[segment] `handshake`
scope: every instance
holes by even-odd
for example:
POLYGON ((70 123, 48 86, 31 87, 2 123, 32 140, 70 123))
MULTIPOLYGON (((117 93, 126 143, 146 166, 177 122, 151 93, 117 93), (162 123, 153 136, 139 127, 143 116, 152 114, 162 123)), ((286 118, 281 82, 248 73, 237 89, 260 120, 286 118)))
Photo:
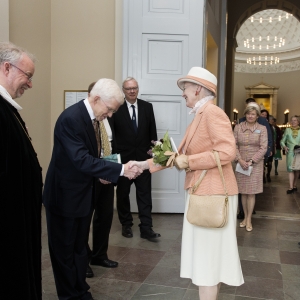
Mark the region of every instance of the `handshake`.
MULTIPOLYGON (((149 169, 150 167, 147 160, 145 161, 129 161, 128 163, 124 164, 124 172, 123 176, 127 177, 129 180, 134 179, 140 175, 141 175, 143 171, 149 169)), ((186 173, 190 171, 188 160, 188 156, 183 154, 176 156, 174 163, 175 167, 179 170, 185 169, 186 173)))
POLYGON ((134 179, 143 173, 144 170, 149 169, 149 165, 147 161, 129 161, 128 163, 124 164, 124 172, 123 176, 124 176, 131 180, 132 179, 134 179))

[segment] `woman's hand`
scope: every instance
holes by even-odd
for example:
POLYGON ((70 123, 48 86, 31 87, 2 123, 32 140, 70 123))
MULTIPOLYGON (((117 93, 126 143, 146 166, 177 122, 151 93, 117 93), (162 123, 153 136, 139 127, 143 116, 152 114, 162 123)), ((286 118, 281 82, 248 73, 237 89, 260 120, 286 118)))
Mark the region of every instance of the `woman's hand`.
POLYGON ((243 169, 245 170, 249 169, 248 168, 251 164, 251 162, 247 162, 242 159, 239 159, 238 161, 243 169))
POLYGON ((187 155, 182 154, 178 156, 175 159, 175 167, 180 170, 189 168, 188 157, 187 155))

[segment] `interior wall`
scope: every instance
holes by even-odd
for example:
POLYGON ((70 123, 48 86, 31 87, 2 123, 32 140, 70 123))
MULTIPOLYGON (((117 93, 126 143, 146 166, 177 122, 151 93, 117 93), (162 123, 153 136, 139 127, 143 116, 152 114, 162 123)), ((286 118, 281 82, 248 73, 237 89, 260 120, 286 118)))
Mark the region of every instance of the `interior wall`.
POLYGON ((21 1, 17 0, 9 0, 9 37, 10 41, 17 45, 25 48, 30 52, 34 54, 37 58, 33 80, 33 88, 26 91, 22 97, 16 100, 23 108, 20 112, 25 122, 32 140, 33 145, 38 155, 39 160, 42 167, 44 177, 48 166, 51 152, 50 145, 50 119, 51 97, 50 75, 51 71, 51 58, 50 49, 51 37, 50 33, 51 25, 50 20, 51 0, 38 1, 34 0, 21 1))
POLYGON ((1 0, 0 3, 0 41, 8 41, 9 39, 9 0, 1 0))
POLYGON ((115 79, 115 1, 109 0, 91 0, 87 1, 77 0, 52 0, 51 11, 51 97, 51 133, 59 114, 64 110, 64 90, 79 90, 86 89, 90 83, 104 77, 115 79))
POLYGON ((238 118, 242 117, 245 106, 246 94, 245 86, 250 86, 255 85, 262 82, 266 83, 270 85, 279 87, 278 93, 277 120, 278 125, 284 123, 284 111, 288 108, 290 112, 289 117, 296 114, 300 115, 300 107, 299 103, 300 85, 299 86, 300 71, 292 71, 294 72, 276 73, 262 73, 258 74, 252 73, 235 73, 234 80, 234 84, 233 107, 239 111, 238 118))

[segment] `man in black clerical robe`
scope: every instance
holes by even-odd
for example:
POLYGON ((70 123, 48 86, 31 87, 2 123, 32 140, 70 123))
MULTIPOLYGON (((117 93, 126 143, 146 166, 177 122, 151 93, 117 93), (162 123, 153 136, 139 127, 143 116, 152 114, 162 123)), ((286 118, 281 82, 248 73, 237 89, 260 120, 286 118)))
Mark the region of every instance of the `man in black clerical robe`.
POLYGON ((34 73, 34 57, 22 49, 10 43, 0 43, 0 182, 1 258, 0 265, 1 274, 0 287, 2 299, 42 300, 41 283, 41 215, 42 181, 41 168, 24 122, 18 111, 22 109, 13 99, 21 96, 27 88, 32 88, 32 77, 34 73))

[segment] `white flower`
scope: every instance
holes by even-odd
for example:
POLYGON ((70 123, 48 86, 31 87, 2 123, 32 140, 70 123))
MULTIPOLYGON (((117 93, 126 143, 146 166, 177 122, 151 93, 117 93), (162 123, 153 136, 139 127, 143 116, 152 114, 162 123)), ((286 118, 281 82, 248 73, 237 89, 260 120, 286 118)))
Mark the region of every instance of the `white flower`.
POLYGON ((155 146, 160 145, 161 145, 163 144, 159 141, 156 141, 155 144, 155 146))

